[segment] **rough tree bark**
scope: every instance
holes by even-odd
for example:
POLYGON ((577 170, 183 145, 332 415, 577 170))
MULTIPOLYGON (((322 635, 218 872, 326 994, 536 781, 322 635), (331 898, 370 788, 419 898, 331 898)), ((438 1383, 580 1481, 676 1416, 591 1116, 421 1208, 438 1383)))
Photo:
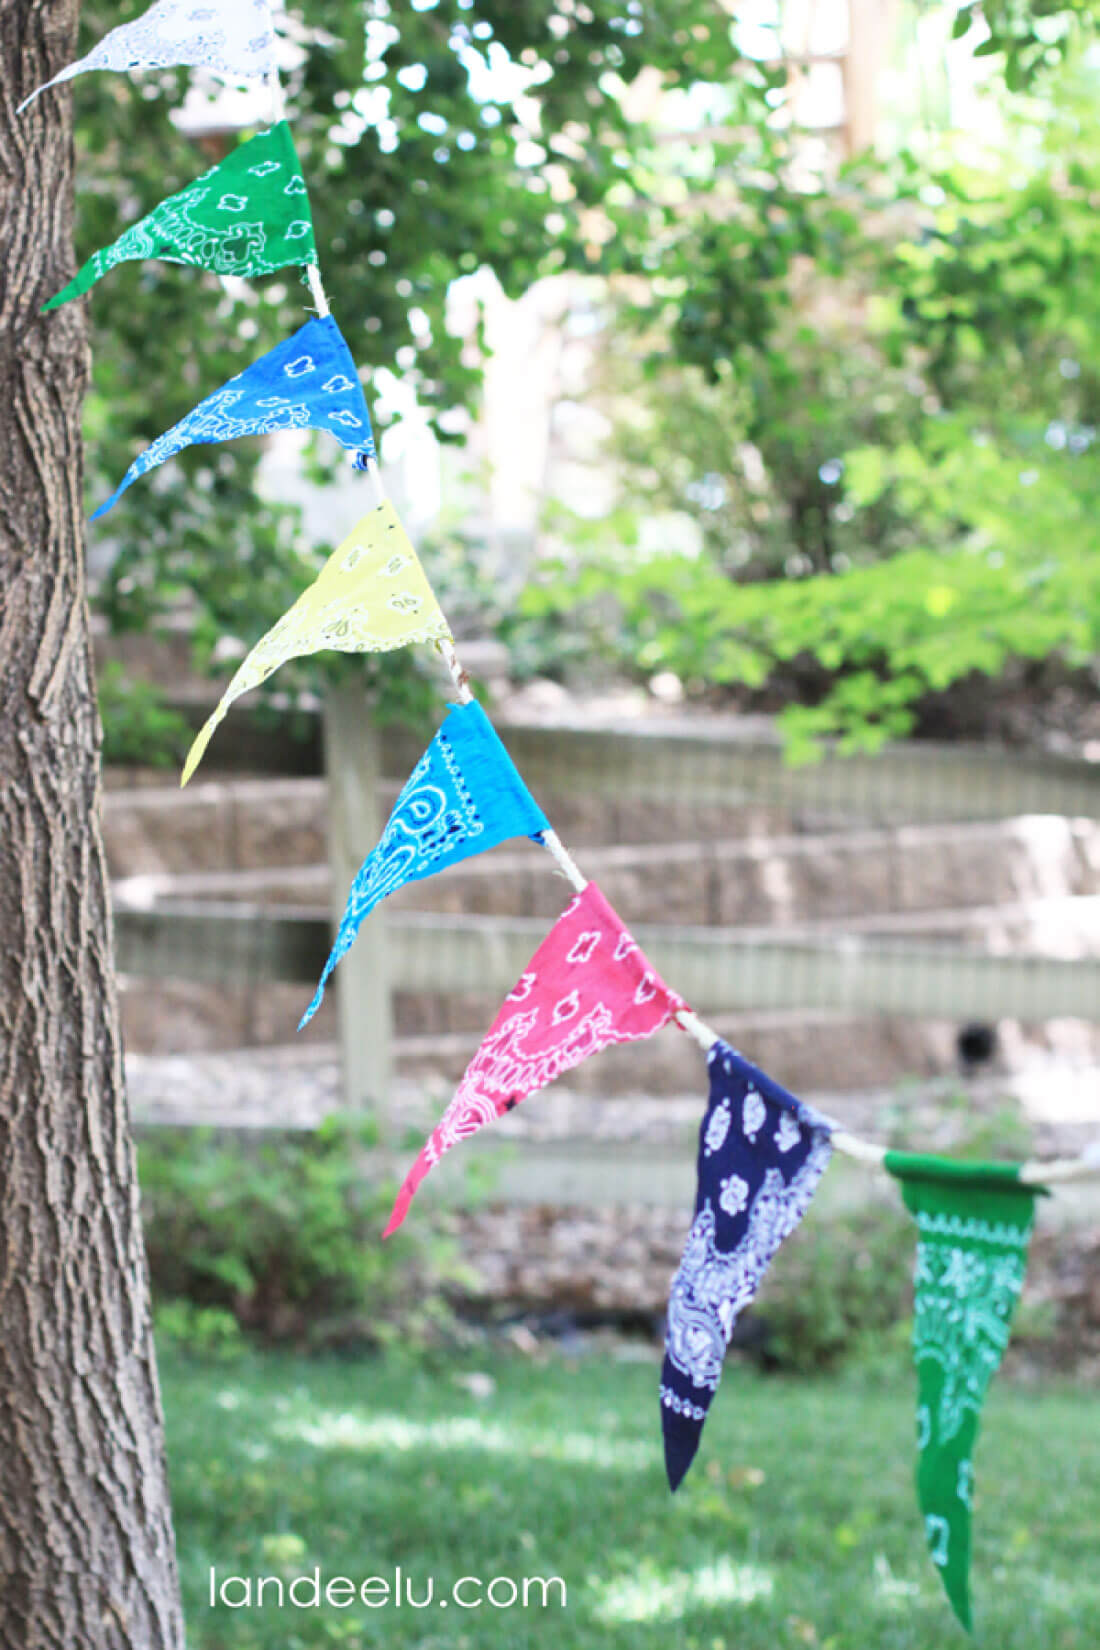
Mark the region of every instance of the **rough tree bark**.
POLYGON ((84 588, 80 417, 88 364, 81 304, 41 317, 39 307, 72 273, 71 217, 73 170, 70 90, 51 91, 16 119, 19 99, 74 56, 79 0, 4 0, 0 7, 0 1650, 179 1650, 183 1638, 133 1152, 124 1094, 107 882, 99 819, 99 739, 84 588))

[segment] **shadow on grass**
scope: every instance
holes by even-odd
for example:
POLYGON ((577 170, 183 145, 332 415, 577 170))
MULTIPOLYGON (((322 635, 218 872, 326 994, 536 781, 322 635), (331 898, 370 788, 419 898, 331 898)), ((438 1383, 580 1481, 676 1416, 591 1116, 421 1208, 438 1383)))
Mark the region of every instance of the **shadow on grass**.
MULTIPOLYGON (((800 1650, 926 1650, 963 1643, 926 1558, 912 1488, 912 1390, 907 1370, 879 1383, 767 1381, 732 1367, 713 1410, 699 1459, 677 1497, 669 1497, 661 1464, 655 1369, 598 1359, 531 1364, 486 1348, 468 1390, 469 1364, 431 1368, 387 1360, 314 1362, 282 1355, 211 1367, 167 1355, 163 1368, 178 1535, 192 1650, 317 1650, 385 1645, 404 1650, 494 1650, 546 1641, 567 1650, 800 1650), (432 1583, 432 1604, 301 1608, 289 1604, 235 1609, 209 1602, 210 1567, 218 1578, 320 1576, 394 1581, 398 1567, 418 1600, 432 1583), (527 1607, 457 1606, 450 1590, 463 1576, 477 1578, 482 1596, 494 1578, 563 1578, 567 1599, 532 1586, 527 1607)), ((1038 1396, 1001 1389, 990 1402, 978 1466, 974 1575, 980 1641, 999 1650, 1093 1650, 1100 1641, 1100 1490, 1095 1399, 1065 1391, 1038 1396)), ((493 1596, 508 1600, 512 1585, 503 1581, 493 1596)))

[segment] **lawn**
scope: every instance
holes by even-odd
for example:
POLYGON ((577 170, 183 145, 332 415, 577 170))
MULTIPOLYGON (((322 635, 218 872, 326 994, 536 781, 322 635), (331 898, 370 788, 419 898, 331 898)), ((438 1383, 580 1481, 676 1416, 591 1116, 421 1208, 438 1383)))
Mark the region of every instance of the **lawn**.
MULTIPOLYGON (((420 1650, 501 1650, 543 1642, 565 1650, 826 1650, 924 1650, 964 1643, 926 1558, 911 1482, 913 1460, 912 1377, 901 1366, 858 1378, 796 1382, 728 1369, 694 1468, 675 1500, 667 1493, 660 1459, 655 1367, 600 1354, 535 1362, 494 1346, 430 1368, 392 1360, 314 1361, 280 1354, 217 1366, 164 1351, 162 1369, 190 1650, 317 1650, 385 1645, 420 1650), (436 1595, 430 1607, 277 1608, 271 1584, 263 1610, 209 1605, 209 1567, 218 1575, 297 1577, 391 1578, 399 1565, 419 1598, 432 1577, 436 1595), (567 1605, 463 1608, 439 1601, 462 1575, 480 1579, 561 1576, 567 1586, 567 1605)), ((1100 1642, 1100 1432, 1097 1395, 1062 1387, 1034 1390, 1001 1382, 987 1405, 979 1454, 972 1580, 979 1642, 995 1650, 1094 1650, 1100 1642)))

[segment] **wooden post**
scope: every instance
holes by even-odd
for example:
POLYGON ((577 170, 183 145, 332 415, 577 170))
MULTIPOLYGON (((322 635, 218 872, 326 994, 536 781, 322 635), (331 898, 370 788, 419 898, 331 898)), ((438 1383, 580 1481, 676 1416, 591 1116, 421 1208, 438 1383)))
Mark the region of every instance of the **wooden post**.
MULTIPOLYGON (((367 854, 377 842, 383 825, 379 798, 381 778, 381 744, 362 686, 349 684, 327 694, 324 713, 325 757, 328 788, 328 839, 335 929, 343 912, 350 884, 367 854)), ((392 1008, 386 954, 385 916, 379 907, 364 922, 355 943, 339 964, 334 979, 338 1002, 345 1099, 349 1110, 372 1110, 384 1135, 391 1076, 392 1008)))

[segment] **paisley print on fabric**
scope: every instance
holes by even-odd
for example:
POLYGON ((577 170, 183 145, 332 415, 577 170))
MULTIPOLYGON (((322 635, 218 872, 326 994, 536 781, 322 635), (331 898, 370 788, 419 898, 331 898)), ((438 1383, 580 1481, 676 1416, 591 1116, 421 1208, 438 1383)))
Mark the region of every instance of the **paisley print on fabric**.
POLYGON ((720 1381, 724 1358, 736 1320, 753 1297, 779 1245, 801 1220, 831 1155, 831 1126, 719 1039, 709 1051, 710 1096, 700 1130, 695 1217, 670 1294, 660 1395, 667 1475, 675 1491, 696 1454, 708 1408, 720 1381))
POLYGON ((418 1186, 442 1155, 533 1093, 608 1045, 650 1036, 667 1023, 684 1002, 665 985, 598 888, 590 883, 571 903, 536 952, 497 1015, 442 1118, 405 1178, 384 1235, 388 1236, 402 1223, 418 1186))
POLYGON ((325 986, 339 960, 349 950, 363 921, 381 900, 409 882, 429 876, 513 837, 536 836, 549 826, 480 705, 473 701, 450 709, 446 719, 401 792, 378 845, 367 858, 353 881, 335 943, 316 992, 300 1024, 304 1026, 320 1006, 325 986))

